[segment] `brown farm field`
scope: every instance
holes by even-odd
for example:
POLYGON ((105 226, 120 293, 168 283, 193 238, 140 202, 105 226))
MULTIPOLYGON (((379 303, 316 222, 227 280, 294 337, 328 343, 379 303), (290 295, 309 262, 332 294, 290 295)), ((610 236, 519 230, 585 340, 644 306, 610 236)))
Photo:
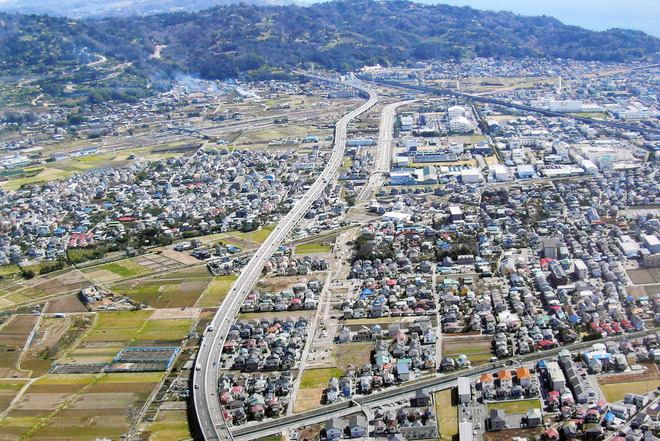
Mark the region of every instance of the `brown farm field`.
POLYGON ((455 358, 462 354, 466 355, 473 366, 488 362, 491 356, 491 344, 492 340, 489 336, 473 335, 457 335, 449 336, 443 333, 442 342, 442 356, 455 358))
POLYGON ((509 441, 516 437, 521 437, 531 439, 535 439, 542 434, 544 428, 540 427, 535 428, 515 429, 504 430, 496 432, 485 432, 483 435, 483 441, 509 441))
POLYGON ((0 331, 0 377, 5 378, 15 377, 20 378, 28 377, 31 372, 21 369, 19 363, 22 353, 23 348, 27 341, 38 320, 38 316, 15 315, 6 322, 0 331))
POLYGON ((0 382, 0 412, 4 412, 8 407, 11 402, 16 396, 19 392, 27 383, 26 381, 15 380, 13 381, 8 381, 0 382))
POLYGON ((628 270, 627 273, 634 284, 638 285, 647 284, 658 283, 658 282, 652 273, 649 269, 637 269, 633 270, 628 270))
POLYGON ((161 372, 147 374, 49 375, 31 385, 1 423, 0 439, 18 439, 22 437, 39 440, 53 439, 82 440, 111 437, 116 438, 129 430, 131 421, 162 376, 161 372))
POLYGON ((14 286, 6 292, 0 294, 0 308, 5 309, 13 307, 17 304, 34 303, 45 297, 76 292, 84 287, 90 286, 92 283, 86 276, 81 273, 68 270, 64 270, 45 275, 34 277, 33 279, 21 281, 18 285, 14 286))
POLYGON ((48 302, 48 305, 44 311, 46 313, 67 313, 88 312, 87 308, 82 304, 75 294, 71 294, 53 299, 48 302))
POLYGON ((375 346, 374 342, 359 342, 355 343, 351 342, 346 342, 336 346, 336 360, 337 368, 343 372, 347 372, 347 367, 351 364, 358 367, 363 365, 371 360, 371 354, 375 346))
POLYGON ((0 343, 4 346, 11 346, 19 350, 23 348, 28 338, 38 321, 38 316, 34 315, 15 315, 6 322, 0 331, 0 343))

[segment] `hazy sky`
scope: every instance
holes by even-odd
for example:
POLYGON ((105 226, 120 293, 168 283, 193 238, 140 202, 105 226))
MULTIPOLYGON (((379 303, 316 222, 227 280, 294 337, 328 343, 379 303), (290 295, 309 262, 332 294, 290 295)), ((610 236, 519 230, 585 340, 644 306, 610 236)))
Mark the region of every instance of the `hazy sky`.
POLYGON ((459 6, 470 6, 477 9, 505 10, 524 15, 546 15, 554 17, 566 24, 581 26, 593 30, 604 30, 615 27, 641 30, 649 34, 660 37, 660 0, 654 0, 439 0, 419 0, 425 3, 441 3, 459 6))

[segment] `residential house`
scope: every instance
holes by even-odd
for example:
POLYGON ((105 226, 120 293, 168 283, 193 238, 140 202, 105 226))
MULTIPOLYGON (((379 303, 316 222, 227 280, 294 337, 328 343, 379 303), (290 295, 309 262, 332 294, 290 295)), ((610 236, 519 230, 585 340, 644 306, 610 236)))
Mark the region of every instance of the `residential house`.
POLYGON ((495 431, 503 430, 507 428, 505 411, 501 409, 491 409, 489 417, 489 430, 495 431))
POLYGON ((513 385, 512 378, 512 374, 511 370, 505 369, 499 371, 498 376, 500 384, 501 387, 510 389, 513 385))
POLYGON ((338 342, 342 342, 351 341, 352 335, 350 330, 348 327, 344 327, 340 329, 338 337, 338 342))
POLYGON ((428 407, 431 403, 431 399, 430 395, 427 391, 423 390, 417 390, 414 397, 410 399, 410 407, 428 407))
POLYGON ((492 373, 485 373, 481 375, 481 382, 482 390, 484 391, 489 390, 493 390, 494 388, 494 378, 492 373))
POLYGON ((350 434, 351 438, 356 438, 365 436, 367 433, 367 421, 365 416, 361 414, 352 416, 349 420, 349 424, 350 434))
POLYGON ((324 429, 326 439, 331 440, 337 439, 342 437, 344 430, 346 426, 345 422, 339 418, 332 418, 326 422, 324 429))
POLYGON ((528 427, 536 427, 542 425, 543 421, 541 411, 539 408, 530 408, 526 413, 526 421, 528 427))
POLYGON ((527 387, 530 385, 531 381, 531 376, 530 369, 526 367, 521 367, 516 370, 517 377, 518 379, 518 383, 523 387, 527 387))

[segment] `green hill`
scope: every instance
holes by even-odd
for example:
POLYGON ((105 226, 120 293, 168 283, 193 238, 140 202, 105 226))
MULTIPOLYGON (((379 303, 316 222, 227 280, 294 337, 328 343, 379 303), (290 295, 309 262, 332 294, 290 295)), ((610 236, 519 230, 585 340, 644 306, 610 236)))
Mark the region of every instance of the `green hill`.
POLYGON ((660 51, 660 40, 637 31, 619 30, 596 32, 565 25, 550 17, 526 17, 504 12, 479 11, 471 8, 440 5, 425 5, 403 1, 342 0, 305 6, 258 6, 242 4, 213 8, 193 13, 178 12, 154 15, 96 20, 76 20, 35 15, 0 14, 0 75, 48 74, 59 68, 79 69, 93 76, 91 69, 84 67, 95 53, 117 62, 131 62, 130 73, 157 81, 181 72, 219 79, 244 75, 255 77, 275 75, 279 71, 315 63, 321 67, 345 71, 376 63, 387 65, 437 58, 461 59, 467 57, 523 58, 556 57, 580 60, 627 61, 641 58, 660 51), (157 45, 165 45, 160 58, 149 58, 157 45))

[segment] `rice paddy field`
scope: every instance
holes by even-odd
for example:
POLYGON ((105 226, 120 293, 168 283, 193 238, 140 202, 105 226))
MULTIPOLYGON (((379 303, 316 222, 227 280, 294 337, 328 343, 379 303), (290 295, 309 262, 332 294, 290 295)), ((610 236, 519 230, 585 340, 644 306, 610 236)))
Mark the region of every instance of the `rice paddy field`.
POLYGON ((0 424, 0 440, 28 439, 32 440, 59 439, 82 440, 110 437, 115 438, 127 432, 132 422, 155 386, 161 379, 162 373, 132 374, 89 374, 67 375, 48 375, 29 385, 0 424))

